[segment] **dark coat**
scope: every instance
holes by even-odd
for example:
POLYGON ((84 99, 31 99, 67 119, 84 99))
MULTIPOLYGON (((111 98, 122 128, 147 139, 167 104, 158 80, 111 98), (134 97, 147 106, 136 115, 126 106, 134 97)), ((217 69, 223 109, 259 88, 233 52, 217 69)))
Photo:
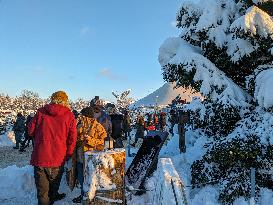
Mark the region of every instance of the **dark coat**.
POLYGON ((121 114, 112 114, 111 116, 110 114, 112 125, 112 137, 113 139, 117 139, 121 137, 124 130, 123 129, 123 115, 121 114))
POLYGON ((177 117, 178 119, 176 111, 172 109, 170 112, 170 115, 169 122, 173 125, 177 123, 177 117))
POLYGON ((161 128, 166 126, 166 114, 165 113, 161 113, 159 119, 159 123, 161 127, 161 128))
POLYGON ((112 124, 110 116, 103 110, 101 110, 101 114, 100 117, 97 118, 97 121, 104 127, 106 131, 108 136, 111 136, 112 128, 112 124))
POLYGON ((178 113, 178 124, 182 124, 180 125, 186 124, 189 120, 189 113, 185 111, 181 110, 179 110, 178 113))
POLYGON ((136 135, 135 133, 136 138, 144 138, 145 124, 144 118, 141 116, 139 117, 138 117, 136 125, 136 130, 137 128, 136 135))
POLYGON ((123 128, 124 132, 130 132, 131 130, 131 119, 129 115, 125 115, 124 117, 123 124, 123 128))
POLYGON ((28 125, 31 121, 33 118, 34 117, 32 117, 29 115, 28 114, 26 121, 25 131, 24 135, 26 139, 29 139, 30 137, 28 134, 28 125))
POLYGON ((17 117, 17 119, 13 127, 13 131, 16 133, 22 133, 24 132, 26 127, 25 124, 25 118, 23 117, 17 117))

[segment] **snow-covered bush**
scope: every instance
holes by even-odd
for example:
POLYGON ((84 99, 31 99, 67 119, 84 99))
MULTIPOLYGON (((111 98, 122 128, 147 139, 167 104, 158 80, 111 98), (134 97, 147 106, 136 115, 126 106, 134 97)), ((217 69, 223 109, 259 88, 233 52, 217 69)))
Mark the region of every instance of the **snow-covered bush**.
POLYGON ((272 125, 273 95, 271 91, 273 83, 273 17, 273 2, 268 0, 209 0, 205 1, 197 0, 182 0, 182 5, 177 14, 177 26, 181 31, 181 36, 167 39, 160 48, 158 59, 162 67, 164 79, 169 82, 176 82, 177 86, 192 87, 204 96, 204 101, 194 101, 184 109, 191 110, 191 118, 190 122, 193 128, 201 129, 207 136, 215 139, 209 150, 200 160, 195 162, 192 167, 192 174, 193 184, 203 184, 213 180, 221 187, 220 200, 226 204, 230 204, 241 196, 249 198, 249 170, 252 165, 258 170, 258 187, 273 188, 264 180, 260 180, 259 175, 268 178, 273 177, 270 171, 272 162, 269 158, 273 145, 269 131, 273 134, 272 125), (253 159, 249 164, 246 159, 253 159), (268 123, 265 119, 270 119, 268 123), (235 153, 232 157, 230 153, 235 153), (242 170, 242 174, 237 170, 242 170))
POLYGON ((89 102, 81 98, 77 99, 77 100, 73 102, 71 100, 70 105, 73 110, 75 110, 80 111, 84 108, 89 106, 89 102))
POLYGON ((273 165, 272 152, 273 154, 273 145, 267 146, 261 143, 260 139, 255 135, 251 135, 244 138, 235 138, 228 142, 218 142, 214 144, 210 151, 205 154, 201 160, 196 160, 192 166, 192 183, 195 184, 212 182, 212 184, 220 183, 220 191, 219 199, 226 204, 228 204, 241 196, 250 197, 251 190, 250 181, 250 169, 255 166, 257 173, 256 175, 257 191, 262 187, 273 188, 273 183, 272 174, 268 172, 273 165))
MULTIPOLYGON (((31 113, 35 113, 39 108, 48 103, 50 103, 50 98, 44 99, 39 96, 38 93, 31 91, 27 90, 23 90, 19 96, 13 97, 4 94, 0 94, 0 134, 4 134, 6 131, 10 130, 13 125, 13 123, 16 118, 17 113, 20 112, 26 117, 27 115, 31 113)), ((78 99, 75 101, 70 101, 70 103, 71 109, 75 109, 75 110, 79 111, 83 108, 89 106, 89 102, 83 99, 78 99)))
POLYGON ((32 110, 32 112, 36 110, 45 104, 45 100, 41 99, 38 94, 38 93, 31 91, 27 90, 23 90, 20 95, 13 98, 3 94, 0 95, 0 110, 5 111, 11 111, 17 113, 17 112, 21 112, 26 115, 30 113, 32 110))
POLYGON ((233 131, 236 126, 236 123, 241 119, 240 116, 240 107, 232 106, 227 106, 223 104, 216 103, 206 100, 202 102, 204 109, 205 110, 199 109, 190 110, 191 122, 190 121, 191 125, 194 129, 202 129, 207 136, 212 138, 215 139, 220 139, 233 131), (203 116, 202 111, 204 111, 204 115, 203 116))

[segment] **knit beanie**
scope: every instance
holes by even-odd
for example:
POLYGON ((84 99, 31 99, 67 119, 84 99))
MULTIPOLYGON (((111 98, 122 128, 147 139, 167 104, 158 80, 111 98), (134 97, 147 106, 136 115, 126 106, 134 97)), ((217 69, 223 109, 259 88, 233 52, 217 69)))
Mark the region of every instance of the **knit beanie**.
POLYGON ((63 91, 58 91, 54 93, 53 93, 51 97, 51 103, 54 104, 59 104, 64 106, 68 106, 69 102, 68 104, 68 98, 67 94, 63 91))

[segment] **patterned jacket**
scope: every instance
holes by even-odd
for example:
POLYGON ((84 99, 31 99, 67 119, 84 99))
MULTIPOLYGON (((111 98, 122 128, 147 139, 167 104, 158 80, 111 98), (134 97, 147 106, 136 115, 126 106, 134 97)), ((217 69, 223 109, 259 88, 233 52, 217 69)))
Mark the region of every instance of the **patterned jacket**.
POLYGON ((82 115, 79 119, 77 129, 78 137, 77 142, 77 146, 83 146, 83 150, 84 152, 92 150, 97 150, 99 151, 104 149, 104 140, 107 136, 107 134, 104 128, 96 119, 83 116, 82 115))

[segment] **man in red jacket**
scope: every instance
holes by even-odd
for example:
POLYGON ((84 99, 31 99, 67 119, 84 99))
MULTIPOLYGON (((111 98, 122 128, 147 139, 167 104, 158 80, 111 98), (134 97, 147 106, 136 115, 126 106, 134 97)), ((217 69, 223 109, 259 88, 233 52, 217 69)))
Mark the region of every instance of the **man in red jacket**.
POLYGON ((39 109, 37 113, 29 124, 28 127, 29 136, 34 137, 34 146, 31 158, 30 164, 34 166, 34 174, 37 191, 38 205, 47 205, 52 204, 56 201, 65 197, 65 194, 58 194, 58 192, 63 172, 63 166, 66 160, 67 160, 71 157, 75 147, 77 135, 76 126, 76 121, 73 114, 69 108, 68 97, 66 93, 62 91, 59 91, 52 94, 50 103, 39 109))

